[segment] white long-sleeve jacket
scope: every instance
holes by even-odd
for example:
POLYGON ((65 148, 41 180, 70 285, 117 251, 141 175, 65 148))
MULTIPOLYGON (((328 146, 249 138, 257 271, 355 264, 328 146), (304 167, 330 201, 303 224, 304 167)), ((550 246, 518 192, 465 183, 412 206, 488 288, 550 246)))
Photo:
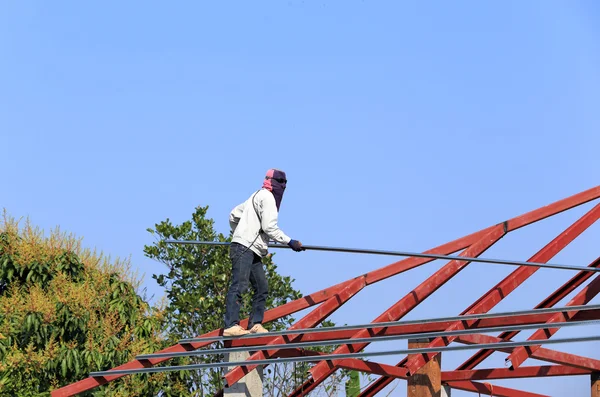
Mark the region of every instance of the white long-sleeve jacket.
POLYGON ((268 242, 271 240, 284 244, 288 244, 291 239, 278 226, 278 213, 274 196, 271 192, 265 189, 261 189, 247 200, 243 203, 237 206, 231 211, 229 219, 231 228, 233 232, 232 242, 238 243, 250 249, 258 255, 262 257, 266 256, 268 252, 268 242))

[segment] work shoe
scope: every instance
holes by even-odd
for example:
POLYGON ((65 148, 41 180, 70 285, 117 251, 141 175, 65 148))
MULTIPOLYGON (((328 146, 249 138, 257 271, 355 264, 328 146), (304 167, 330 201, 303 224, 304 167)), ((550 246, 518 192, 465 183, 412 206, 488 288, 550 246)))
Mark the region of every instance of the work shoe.
POLYGON ((250 333, 250 331, 246 330, 240 326, 238 325, 231 326, 233 327, 228 328, 223 331, 223 336, 240 336, 245 335, 250 333))
POLYGON ((262 326, 263 325, 259 323, 257 324, 256 324, 251 328, 249 332, 252 333, 268 333, 269 331, 262 326))

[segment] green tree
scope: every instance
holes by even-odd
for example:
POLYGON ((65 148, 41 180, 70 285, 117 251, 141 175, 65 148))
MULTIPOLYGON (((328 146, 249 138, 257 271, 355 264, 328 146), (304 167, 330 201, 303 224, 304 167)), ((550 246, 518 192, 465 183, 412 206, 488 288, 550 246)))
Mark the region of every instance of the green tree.
MULTIPOLYGON (((128 269, 128 262, 110 260, 101 254, 81 248, 81 241, 56 229, 47 237, 27 221, 22 227, 5 213, 0 223, 0 396, 48 396, 51 390, 87 377, 90 371, 109 369, 132 359, 137 354, 153 352, 165 345, 161 334, 163 311, 149 306, 136 291, 136 283, 128 269)), ((118 396, 132 396, 153 395, 164 389, 167 395, 181 392, 185 385, 161 374, 149 376, 129 377, 120 382, 114 382, 87 394, 118 396)))
MULTIPOLYGON (((225 307, 225 299, 230 281, 231 266, 227 246, 217 246, 168 244, 163 240, 193 240, 226 242, 230 241, 230 236, 215 232, 213 219, 207 218, 208 207, 197 207, 192 215, 192 219, 175 226, 168 218, 147 230, 156 237, 156 242, 144 248, 145 255, 166 265, 166 273, 152 275, 164 289, 169 303, 165 310, 165 321, 169 341, 175 343, 182 338, 194 337, 222 327, 225 307)), ((282 365, 267 368, 264 385, 265 396, 286 395, 306 379, 306 372, 310 365, 282 365)), ((279 274, 272 254, 263 259, 270 290, 266 309, 275 307, 301 297, 301 293, 293 288, 291 277, 279 274)), ((201 373, 185 373, 189 389, 194 396, 211 396, 222 388, 222 369, 210 369, 201 373)), ((217 355, 191 357, 175 360, 170 364, 185 364, 221 361, 217 355)), ((295 319, 289 316, 264 325, 271 330, 280 330, 289 327, 295 319)), ((241 316, 246 318, 251 310, 251 297, 252 291, 248 291, 244 299, 241 316)), ((336 382, 341 385, 344 377, 340 376, 336 382)), ((333 325, 330 321, 324 325, 333 325)))
POLYGON ((348 379, 346 382, 345 387, 346 393, 346 397, 357 397, 360 393, 361 389, 360 388, 360 374, 356 371, 350 371, 349 374, 348 379))

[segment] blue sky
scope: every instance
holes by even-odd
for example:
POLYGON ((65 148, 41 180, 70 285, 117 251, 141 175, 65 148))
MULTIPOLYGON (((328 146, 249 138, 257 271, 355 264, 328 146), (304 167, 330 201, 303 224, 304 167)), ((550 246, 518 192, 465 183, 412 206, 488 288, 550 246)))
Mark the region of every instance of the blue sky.
MULTIPOLYGON (((0 6, 0 164, 3 170, 0 206, 47 229, 56 225, 85 238, 84 242, 113 256, 130 257, 135 267, 146 276, 144 285, 152 295, 162 294, 150 276, 163 266, 144 257, 141 249, 153 240, 145 229, 168 217, 177 223, 188 219, 196 205, 208 205, 219 231, 227 233, 227 213, 260 186, 265 171, 273 166, 287 171, 289 182, 279 219, 284 232, 308 244, 420 251, 597 185, 600 114, 600 5, 593 1, 440 2, 434 6, 412 2, 373 1, 193 2, 107 2, 97 3, 63 2, 3 2, 0 6)), ((279 252, 276 257, 282 273, 294 276, 296 287, 307 294, 394 261, 389 258, 318 253, 279 252)), ((456 315, 514 268, 473 264, 406 318, 456 315)), ((441 266, 436 262, 368 288, 333 316, 336 323, 367 323, 441 266)), ((525 260, 591 207, 586 206, 508 236, 485 255, 525 260)), ((542 270, 498 306, 499 311, 531 308, 573 274, 556 270, 542 270)), ((575 377, 508 381, 495 383, 551 395, 587 395, 589 378, 575 377)), ((597 257, 598 225, 592 227, 552 262, 586 265, 597 257)), ((596 344, 555 347, 600 358, 596 344)), ((458 366, 469 354, 444 355, 444 369, 458 366)), ((592 329, 562 330, 558 336, 591 334, 592 329)), ((481 366, 502 366, 504 355, 498 354, 481 366)), ((405 396, 403 382, 391 394, 405 396)))

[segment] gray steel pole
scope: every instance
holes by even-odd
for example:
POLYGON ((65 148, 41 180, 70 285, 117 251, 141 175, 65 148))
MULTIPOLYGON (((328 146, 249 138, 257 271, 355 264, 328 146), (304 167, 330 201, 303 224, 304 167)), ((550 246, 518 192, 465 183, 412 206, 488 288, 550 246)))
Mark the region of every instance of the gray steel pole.
POLYGON ((432 323, 489 319, 529 315, 558 313, 579 311, 600 310, 600 304, 598 305, 583 305, 552 308, 547 308, 518 311, 466 315, 415 320, 410 320, 386 322, 330 327, 286 330, 271 332, 267 334, 252 334, 239 337, 227 337, 219 336, 182 339, 177 342, 180 344, 186 344, 202 342, 217 341, 238 340, 246 338, 258 338, 300 334, 329 332, 364 329, 372 329, 410 325, 428 324, 432 323))
POLYGON ((291 343, 283 343, 268 345, 253 345, 219 349, 203 350, 169 353, 161 353, 140 355, 135 358, 138 360, 146 360, 160 358, 167 358, 193 356, 223 354, 238 352, 281 349, 298 349, 320 346, 340 345, 344 344, 348 345, 362 343, 385 342, 390 341, 420 338, 426 338, 449 337, 474 334, 479 334, 500 331, 518 331, 536 329, 546 329, 600 324, 600 320, 588 320, 590 321, 572 322, 564 322, 542 323, 522 325, 490 327, 485 328, 430 332, 428 333, 416 333, 399 335, 377 336, 373 337, 337 339, 322 341, 291 343))
POLYGON ((189 370, 198 370, 212 368, 275 364, 291 362, 314 362, 335 360, 393 355, 420 354, 456 351, 486 349, 497 350, 516 347, 568 343, 587 342, 600 340, 600 336, 590 336, 586 337, 580 337, 557 339, 491 343, 430 348, 409 349, 380 351, 376 352, 366 352, 338 354, 304 357, 297 357, 257 360, 251 360, 236 362, 227 362, 199 364, 165 367, 153 367, 123 370, 114 370, 94 372, 89 373, 91 377, 101 377, 115 375, 120 375, 174 371, 189 370))
MULTIPOLYGON (((415 257, 437 259, 497 264, 503 264, 517 266, 527 266, 579 271, 600 272, 600 268, 586 267, 571 265, 530 262, 497 259, 444 255, 420 253, 400 251, 393 251, 366 249, 347 248, 309 245, 302 245, 307 250, 336 252, 355 253, 409 257, 415 257)), ((192 240, 162 240, 166 243, 173 244, 188 244, 218 246, 226 246, 230 244, 229 242, 196 241, 192 240)), ((289 249, 289 246, 278 244, 269 244, 269 248, 278 248, 289 249)))

